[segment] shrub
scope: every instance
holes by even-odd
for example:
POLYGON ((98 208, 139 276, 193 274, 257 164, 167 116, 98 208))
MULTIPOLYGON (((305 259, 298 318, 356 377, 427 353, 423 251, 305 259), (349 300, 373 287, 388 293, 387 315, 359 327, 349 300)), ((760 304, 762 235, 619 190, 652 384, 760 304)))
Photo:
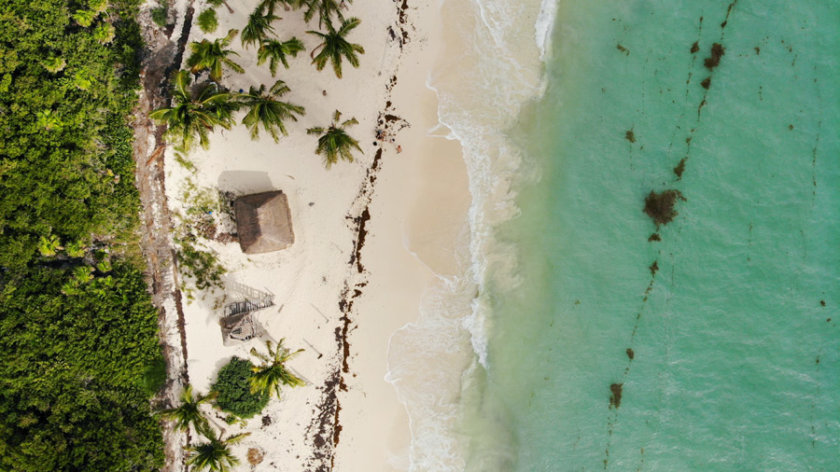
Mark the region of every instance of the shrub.
POLYGON ((248 361, 234 356, 230 362, 221 369, 212 390, 218 393, 216 403, 222 410, 244 418, 250 418, 261 412, 268 402, 269 396, 263 393, 251 393, 250 387, 251 369, 253 365, 248 361))
POLYGON ((218 26, 218 21, 216 12, 212 9, 208 9, 199 14, 197 20, 198 24, 201 30, 206 33, 211 33, 215 32, 218 26))
POLYGON ((166 26, 167 22, 168 9, 166 5, 162 5, 151 9, 150 11, 152 19, 158 26, 162 27, 166 26))

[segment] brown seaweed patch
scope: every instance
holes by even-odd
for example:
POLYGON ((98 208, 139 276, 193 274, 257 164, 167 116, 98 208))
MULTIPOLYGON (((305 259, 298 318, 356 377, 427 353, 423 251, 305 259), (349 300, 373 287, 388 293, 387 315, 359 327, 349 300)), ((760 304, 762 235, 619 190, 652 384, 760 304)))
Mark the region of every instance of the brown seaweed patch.
POLYGON ((719 65, 721 58, 725 53, 725 49, 722 45, 718 43, 714 43, 711 49, 711 53, 710 57, 706 58, 704 62, 705 67, 712 70, 719 65))
POLYGON ((679 161, 678 165, 673 168, 673 173, 677 176, 677 180, 680 180, 682 176, 685 169, 686 159, 688 158, 684 157, 679 161))
POLYGON ((648 242, 652 242, 656 241, 657 242, 661 241, 661 238, 659 234, 657 233, 653 233, 649 236, 648 241, 648 242))
POLYGON ((692 45, 689 52, 693 54, 699 51, 699 42, 697 41, 695 41, 692 45))
POLYGON ((703 88, 708 90, 710 86, 711 82, 711 77, 706 77, 701 83, 701 85, 703 88))
POLYGON ((824 306, 825 308, 826 304, 825 300, 820 300, 820 304, 823 308, 824 306))
POLYGON ((651 272, 651 276, 655 276, 655 275, 659 269, 658 265, 658 261, 654 261, 649 267, 649 271, 651 272))
POLYGON ((755 47, 754 48, 756 55, 759 55, 760 53, 760 47, 757 46, 755 47))
POLYGON ((622 45, 621 44, 617 44, 616 47, 618 50, 628 56, 629 56, 630 53, 628 49, 622 45))
POLYGON ((626 350, 626 354, 629 359, 629 360, 633 360, 635 355, 634 352, 635 351, 631 348, 627 348, 626 350))
POLYGON ((659 193, 651 191, 645 199, 645 205, 643 210, 654 222, 658 226, 671 222, 674 218, 678 214, 674 207, 676 203, 677 199, 686 200, 678 190, 668 189, 659 193))
POLYGON ((632 143, 635 143, 636 141, 635 135, 633 130, 631 129, 632 130, 627 130, 625 134, 625 139, 632 143))
POLYGON ((611 394, 610 399, 610 407, 617 409, 620 407, 622 397, 622 393, 623 383, 613 383, 610 387, 611 394))

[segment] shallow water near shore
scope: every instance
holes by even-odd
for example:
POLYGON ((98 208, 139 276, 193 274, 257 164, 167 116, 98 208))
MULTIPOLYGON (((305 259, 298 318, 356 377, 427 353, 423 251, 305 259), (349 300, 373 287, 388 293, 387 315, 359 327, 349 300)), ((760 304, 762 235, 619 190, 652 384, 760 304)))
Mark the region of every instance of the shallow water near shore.
POLYGON ((514 277, 486 276, 482 294, 487 340, 484 367, 477 363, 466 376, 460 437, 465 448, 465 468, 472 471, 599 470, 840 470, 840 395, 835 394, 840 380, 840 311, 840 159, 840 69, 840 4, 833 2, 742 1, 564 3, 559 9, 546 71, 546 94, 522 112, 508 138, 525 153, 517 175, 540 175, 515 185, 520 214, 493 231, 500 248, 516 248, 514 277), (673 221, 658 227, 643 211, 648 194, 678 190, 673 221))

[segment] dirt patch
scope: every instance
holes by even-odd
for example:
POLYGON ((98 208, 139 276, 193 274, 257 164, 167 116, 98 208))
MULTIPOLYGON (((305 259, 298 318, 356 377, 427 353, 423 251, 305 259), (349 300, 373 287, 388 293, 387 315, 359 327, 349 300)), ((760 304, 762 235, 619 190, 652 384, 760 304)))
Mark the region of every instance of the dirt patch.
POLYGON ((678 214, 675 208, 676 200, 686 200, 678 190, 669 189, 658 193, 652 190, 645 199, 645 205, 643 210, 653 221, 658 226, 670 223, 678 214))
POLYGON ((265 453, 261 449, 255 448, 249 448, 247 454, 247 459, 249 464, 253 466, 258 465, 263 462, 265 453))

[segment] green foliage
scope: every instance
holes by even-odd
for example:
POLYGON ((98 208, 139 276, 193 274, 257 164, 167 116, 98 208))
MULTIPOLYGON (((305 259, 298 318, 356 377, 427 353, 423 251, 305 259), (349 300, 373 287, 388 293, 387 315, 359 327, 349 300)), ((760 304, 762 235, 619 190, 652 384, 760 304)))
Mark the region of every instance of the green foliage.
POLYGON ((218 20, 216 12, 214 9, 206 9, 198 15, 197 22, 201 30, 206 33, 211 33, 215 32, 218 26, 218 20))
POLYGON ((157 335, 157 313, 151 305, 141 271, 121 263, 115 265, 110 288, 98 277, 79 286, 77 295, 64 296, 59 287, 77 276, 75 269, 43 267, 30 269, 26 278, 5 283, 0 301, 0 412, 0 470, 38 471, 103 470, 156 470, 162 463, 162 439, 157 423, 150 413, 147 394, 142 383, 147 366, 160 356, 157 335))
POLYGON ((150 118, 159 123, 164 123, 168 125, 167 135, 172 139, 177 139, 180 150, 187 152, 191 149, 197 136, 201 147, 207 149, 209 145, 209 133, 217 125, 229 130, 233 122, 233 113, 238 107, 230 94, 221 90, 217 85, 209 83, 201 84, 191 90, 190 86, 192 81, 189 71, 183 70, 177 72, 174 80, 173 103, 173 108, 163 108, 156 110, 150 114, 150 118))
POLYGON ((280 19, 281 18, 271 13, 263 13, 258 7, 249 17, 247 24, 243 29, 240 37, 242 45, 246 47, 251 45, 260 43, 262 40, 267 38, 269 33, 273 33, 274 29, 271 25, 272 21, 280 19))
POLYGON ((187 385, 182 392, 180 398, 180 405, 174 408, 166 410, 161 414, 164 418, 175 421, 176 427, 187 432, 192 427, 197 433, 206 435, 211 433, 209 422, 201 411, 201 405, 212 401, 215 395, 195 395, 191 385, 187 385))
POLYGON ((5 0, 0 15, 0 224, 0 470, 31 471, 121 470, 144 471, 158 470, 163 462, 161 433, 150 409, 145 379, 148 367, 161 357, 157 334, 157 314, 151 304, 141 269, 122 258, 136 248, 139 202, 133 178, 132 133, 126 120, 136 102, 141 41, 135 18, 139 1, 117 0, 109 4, 103 0, 5 0), (88 248, 108 245, 107 249, 88 254, 88 248))
POLYGON ((209 70, 210 79, 216 82, 220 82, 222 75, 222 67, 225 66, 239 73, 244 73, 244 69, 239 65, 227 57, 230 55, 237 55, 239 54, 227 48, 232 40, 239 31, 232 28, 225 37, 210 41, 205 39, 200 42, 192 42, 190 45, 192 53, 186 64, 191 67, 191 72, 195 74, 203 70, 209 70))
MULTIPOLYGON (((306 7, 304 14, 304 18, 307 23, 311 20, 313 16, 317 13, 319 18, 319 26, 329 25, 333 20, 334 17, 343 22, 344 18, 341 9, 341 4, 344 0, 298 0, 300 5, 306 7)), ((349 4, 353 1, 348 0, 349 4)))
POLYGON ((339 160, 340 158, 349 162, 353 162, 352 149, 354 148, 362 152, 357 140, 349 136, 343 128, 359 123, 354 117, 339 124, 341 112, 336 110, 334 116, 333 123, 327 128, 320 127, 308 128, 307 134, 320 135, 316 149, 316 153, 320 154, 324 157, 325 167, 329 168, 339 160))
MULTIPOLYGON (((226 272, 225 268, 219 263, 217 254, 213 251, 196 247, 193 241, 185 240, 178 240, 179 246, 177 253, 179 268, 184 275, 190 277, 194 280, 195 286, 198 290, 203 290, 214 287, 221 287, 222 283, 221 278, 226 272)), ((189 290, 185 288, 188 293, 189 296, 189 290)))
POLYGON ((213 432, 207 432, 208 441, 188 448, 190 453, 187 463, 195 468, 196 471, 210 470, 216 472, 228 472, 230 468, 236 465, 241 461, 231 453, 229 446, 238 443, 251 433, 242 433, 231 436, 226 439, 219 438, 213 432))
MULTIPOLYGON (((221 276, 225 274, 225 268, 219 263, 217 253, 205 245, 202 240, 213 239, 216 234, 216 218, 221 207, 218 193, 208 188, 200 188, 188 180, 181 194, 181 199, 185 204, 184 214, 178 214, 180 221, 175 231, 175 241, 178 245, 177 256, 181 272, 193 280, 196 289, 201 290, 222 286, 221 276)), ((191 296, 191 289, 187 287, 182 287, 187 296, 191 296)))
POLYGON ((274 349, 271 342, 266 340, 267 354, 262 354, 253 347, 249 353, 260 360, 261 364, 252 368, 252 375, 250 382, 252 392, 258 392, 270 396, 274 393, 279 399, 281 386, 298 387, 306 383, 294 374, 285 366, 286 362, 304 350, 302 349, 292 352, 283 346, 284 340, 282 338, 274 349))
POLYGON ((249 361, 233 357, 230 362, 221 369, 212 390, 218 393, 216 400, 217 406, 223 410, 243 418, 250 418, 261 412, 268 402, 269 396, 264 392, 252 393, 251 389, 252 365, 249 361))
POLYGON ((151 9, 150 12, 152 20, 160 27, 166 27, 168 20, 168 4, 164 2, 164 4, 157 7, 151 9))
POLYGON ((296 115, 303 115, 305 111, 303 107, 278 100, 291 90, 282 80, 278 80, 266 94, 265 85, 261 85, 259 89, 251 86, 248 93, 239 95, 240 103, 249 109, 242 122, 250 131, 251 139, 258 139, 260 124, 271 135, 276 143, 279 139, 278 131, 284 135, 288 134, 284 125, 284 120, 298 121, 296 115))
POLYGON ((335 73, 338 78, 342 78, 342 73, 341 64, 344 57, 354 67, 359 68, 359 60, 357 54, 364 54, 364 48, 358 44, 349 43, 344 37, 362 22, 357 18, 350 18, 343 21, 339 29, 335 30, 331 23, 327 21, 327 33, 323 33, 316 31, 308 31, 308 33, 319 37, 324 41, 312 51, 322 50, 314 57, 312 62, 316 65, 317 70, 322 70, 325 66, 327 62, 331 62, 335 73))
POLYGON ((147 365, 143 375, 142 384, 143 389, 147 396, 153 396, 163 388, 167 378, 166 363, 161 353, 159 356, 154 359, 147 365))
POLYGON ((258 66, 269 60, 269 66, 273 78, 275 76, 278 62, 282 63, 284 67, 288 69, 289 65, 287 61, 287 56, 296 57, 297 53, 305 50, 303 43, 295 37, 283 42, 273 39, 263 39, 257 53, 258 57, 258 66))

